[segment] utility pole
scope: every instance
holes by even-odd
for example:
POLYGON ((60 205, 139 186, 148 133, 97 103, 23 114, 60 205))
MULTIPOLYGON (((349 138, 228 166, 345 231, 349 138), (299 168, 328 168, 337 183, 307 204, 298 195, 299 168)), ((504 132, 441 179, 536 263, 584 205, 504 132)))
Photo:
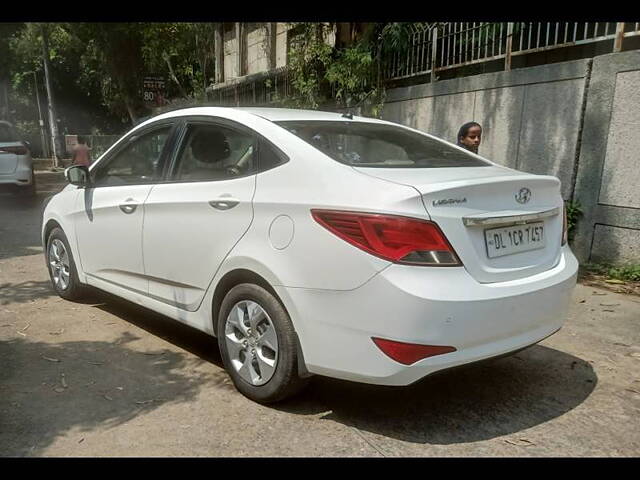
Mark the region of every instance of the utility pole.
POLYGON ((46 136, 44 126, 44 122, 42 116, 38 87, 37 80, 37 75, 35 71, 32 71, 34 78, 34 83, 37 103, 38 109, 39 118, 39 122, 41 137, 42 147, 44 158, 49 156, 48 150, 48 146, 46 140, 46 136))
POLYGON ((61 152, 58 152, 58 146, 57 141, 58 135, 55 109, 51 86, 50 82, 49 63, 48 34, 47 30, 44 25, 41 24, 41 30, 43 38, 43 53, 45 77, 45 81, 48 98, 48 108, 50 129, 52 144, 52 151, 54 164, 55 168, 59 166, 58 157, 61 152))

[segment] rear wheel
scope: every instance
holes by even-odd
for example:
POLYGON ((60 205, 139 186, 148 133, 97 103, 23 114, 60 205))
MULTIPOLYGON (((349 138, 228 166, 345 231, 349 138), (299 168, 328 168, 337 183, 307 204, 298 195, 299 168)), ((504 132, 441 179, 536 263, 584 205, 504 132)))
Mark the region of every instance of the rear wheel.
POLYGON ((260 403, 273 403, 289 397, 301 390, 307 384, 307 379, 300 378, 298 374, 298 357, 297 338, 291 321, 286 311, 275 297, 264 288, 253 284, 241 284, 232 288, 225 297, 220 308, 217 332, 218 342, 223 362, 237 389, 248 398, 260 403))
POLYGON ((84 292, 81 284, 79 281, 75 264, 67 238, 62 229, 56 227, 52 231, 47 240, 47 250, 46 257, 48 269, 53 286, 58 295, 68 300, 75 300, 81 298, 84 292))

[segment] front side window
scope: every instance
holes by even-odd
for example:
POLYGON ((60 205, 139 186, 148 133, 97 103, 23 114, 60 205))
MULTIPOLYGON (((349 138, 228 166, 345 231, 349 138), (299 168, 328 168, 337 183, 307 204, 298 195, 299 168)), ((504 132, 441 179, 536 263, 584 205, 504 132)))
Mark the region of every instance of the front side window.
POLYGON ((177 164, 173 179, 179 181, 208 181, 225 180, 247 175, 255 172, 255 144, 254 137, 246 133, 222 126, 210 124, 193 124, 189 126, 180 150, 177 164))
POLYGON ((103 165, 97 165, 92 183, 96 186, 109 186, 154 183, 162 179, 162 167, 161 162, 163 150, 172 127, 168 126, 149 133, 133 137, 128 145, 103 165))
POLYGON ((336 161, 355 167, 404 168, 467 167, 474 166, 487 166, 491 164, 477 158, 446 143, 397 126, 353 121, 282 121, 276 123, 304 140, 336 161))

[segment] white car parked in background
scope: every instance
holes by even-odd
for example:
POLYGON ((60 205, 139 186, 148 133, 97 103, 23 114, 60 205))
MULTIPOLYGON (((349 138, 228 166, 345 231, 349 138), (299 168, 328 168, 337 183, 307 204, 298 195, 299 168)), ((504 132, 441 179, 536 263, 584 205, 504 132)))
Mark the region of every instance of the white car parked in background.
POLYGON ((144 122, 121 139, 90 167, 70 167, 65 173, 72 184, 52 198, 44 212, 43 235, 48 267, 55 290, 65 299, 77 298, 83 285, 91 285, 161 313, 217 337, 223 361, 237 388, 248 397, 263 403, 278 401, 296 392, 312 374, 383 385, 408 385, 435 371, 516 351, 539 342, 562 327, 579 265, 568 246, 559 179, 523 173, 496 164, 425 133, 385 121, 316 111, 201 107, 170 112, 144 122))
POLYGON ((33 163, 28 143, 21 140, 13 125, 5 121, 0 121, 0 189, 9 189, 16 193, 27 196, 34 196, 36 192, 35 177, 33 170, 33 163))

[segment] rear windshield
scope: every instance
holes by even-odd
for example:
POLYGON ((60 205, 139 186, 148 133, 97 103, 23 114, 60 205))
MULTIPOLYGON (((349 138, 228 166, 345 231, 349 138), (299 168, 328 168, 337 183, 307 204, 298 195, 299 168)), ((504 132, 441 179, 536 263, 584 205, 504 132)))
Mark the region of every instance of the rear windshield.
POLYGON ((11 142, 18 141, 18 139, 15 133, 11 127, 9 125, 5 124, 0 124, 0 142, 11 142))
POLYGON ((276 123, 304 140, 338 162, 357 167, 400 168, 423 168, 489 166, 490 164, 477 158, 446 143, 396 126, 361 122, 343 121, 281 121, 276 123))

